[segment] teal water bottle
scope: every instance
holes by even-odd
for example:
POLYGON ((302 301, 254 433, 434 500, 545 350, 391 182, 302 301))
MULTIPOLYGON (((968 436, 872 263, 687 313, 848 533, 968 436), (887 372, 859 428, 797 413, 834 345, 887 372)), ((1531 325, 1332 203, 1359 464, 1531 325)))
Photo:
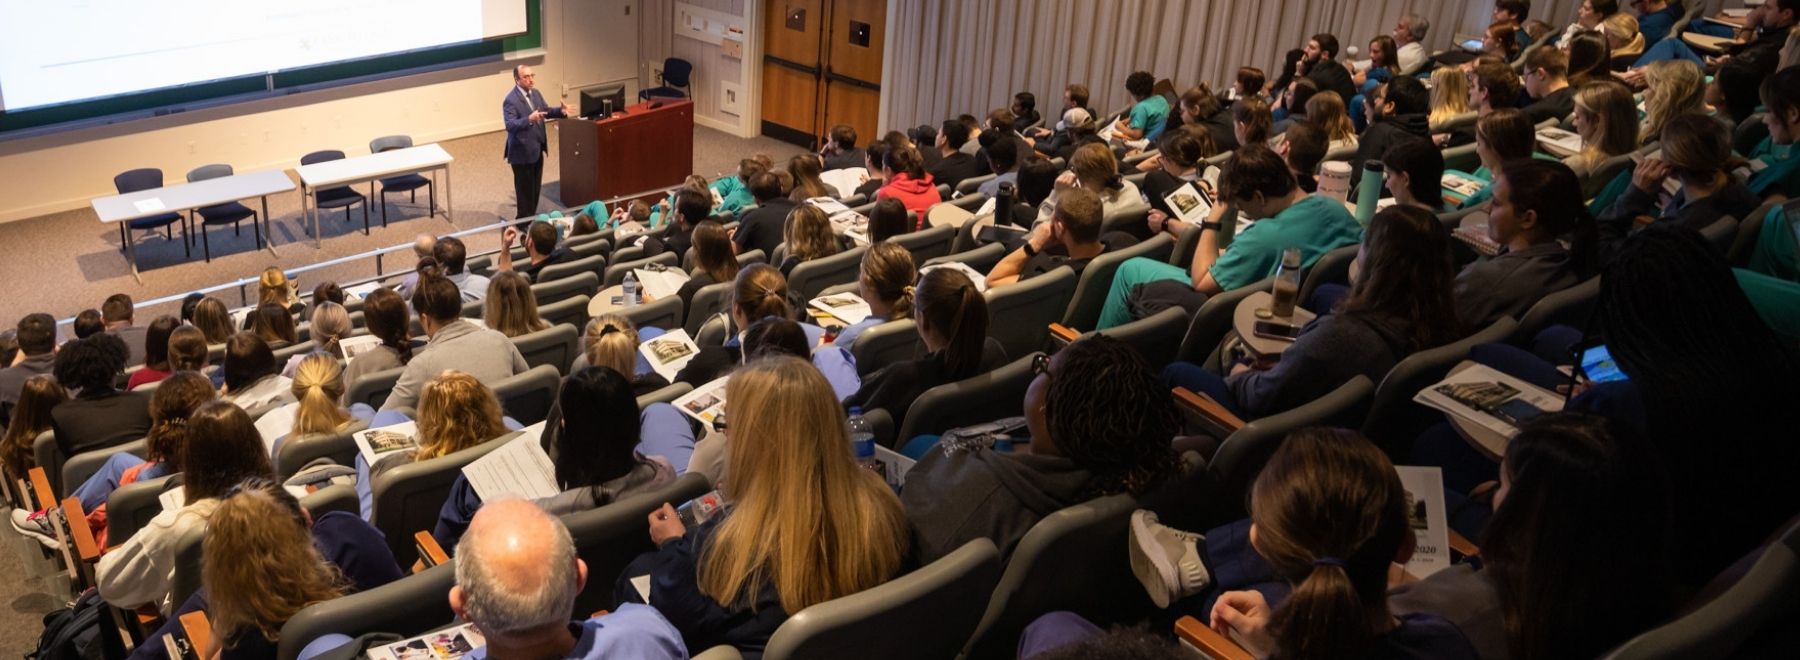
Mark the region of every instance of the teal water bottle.
POLYGON ((1383 163, 1375 160, 1365 161, 1363 174, 1358 187, 1357 196, 1356 219, 1360 225, 1366 227, 1372 219, 1375 214, 1384 184, 1385 169, 1383 163))

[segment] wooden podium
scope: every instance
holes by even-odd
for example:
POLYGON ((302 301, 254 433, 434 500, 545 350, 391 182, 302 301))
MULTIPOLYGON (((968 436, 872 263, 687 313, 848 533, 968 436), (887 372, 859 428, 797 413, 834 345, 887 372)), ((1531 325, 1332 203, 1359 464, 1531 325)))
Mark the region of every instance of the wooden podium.
POLYGON ((559 141, 561 200, 564 206, 578 206, 594 200, 604 200, 679 185, 693 172, 693 102, 683 99, 640 103, 629 106, 605 119, 593 121, 576 118, 559 120, 559 141))

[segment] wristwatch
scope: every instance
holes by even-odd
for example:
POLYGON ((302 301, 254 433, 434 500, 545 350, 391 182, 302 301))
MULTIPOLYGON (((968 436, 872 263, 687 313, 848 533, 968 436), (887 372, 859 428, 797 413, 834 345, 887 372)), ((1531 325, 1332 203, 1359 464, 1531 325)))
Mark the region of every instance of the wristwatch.
POLYGON ((1201 226, 1203 230, 1209 230, 1217 232, 1222 230, 1222 224, 1218 222, 1202 222, 1201 226))
POLYGON ((1023 244, 1022 249, 1028 258, 1035 257, 1038 251, 1034 248, 1028 240, 1023 244))

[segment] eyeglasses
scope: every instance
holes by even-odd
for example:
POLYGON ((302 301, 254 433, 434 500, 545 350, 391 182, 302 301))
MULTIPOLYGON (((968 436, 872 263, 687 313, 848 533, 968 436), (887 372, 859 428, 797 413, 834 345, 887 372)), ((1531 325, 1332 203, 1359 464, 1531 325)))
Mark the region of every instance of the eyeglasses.
POLYGON ((1043 354, 1039 354, 1034 356, 1031 368, 1032 374, 1034 378, 1039 375, 1048 375, 1050 372, 1050 356, 1043 354))

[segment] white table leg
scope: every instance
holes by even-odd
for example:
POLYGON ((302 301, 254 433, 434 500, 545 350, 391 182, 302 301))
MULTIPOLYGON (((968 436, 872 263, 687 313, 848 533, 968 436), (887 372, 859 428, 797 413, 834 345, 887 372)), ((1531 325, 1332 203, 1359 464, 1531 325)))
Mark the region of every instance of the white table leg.
POLYGON ((448 164, 443 167, 444 174, 445 196, 445 203, 444 210, 446 219, 453 225, 455 224, 452 213, 453 201, 452 195, 453 183, 451 174, 448 164))
POLYGON ((125 221, 124 227, 126 228, 125 237, 125 250, 128 263, 132 275, 140 285, 143 281, 135 260, 135 250, 133 237, 131 235, 130 221, 125 221))
MULTIPOLYGON (((264 242, 263 244, 271 255, 278 255, 273 244, 272 219, 269 214, 267 201, 268 195, 261 196, 262 222, 266 225, 267 231, 262 232, 261 238, 264 242)), ((263 231, 260 227, 258 231, 263 231)))

